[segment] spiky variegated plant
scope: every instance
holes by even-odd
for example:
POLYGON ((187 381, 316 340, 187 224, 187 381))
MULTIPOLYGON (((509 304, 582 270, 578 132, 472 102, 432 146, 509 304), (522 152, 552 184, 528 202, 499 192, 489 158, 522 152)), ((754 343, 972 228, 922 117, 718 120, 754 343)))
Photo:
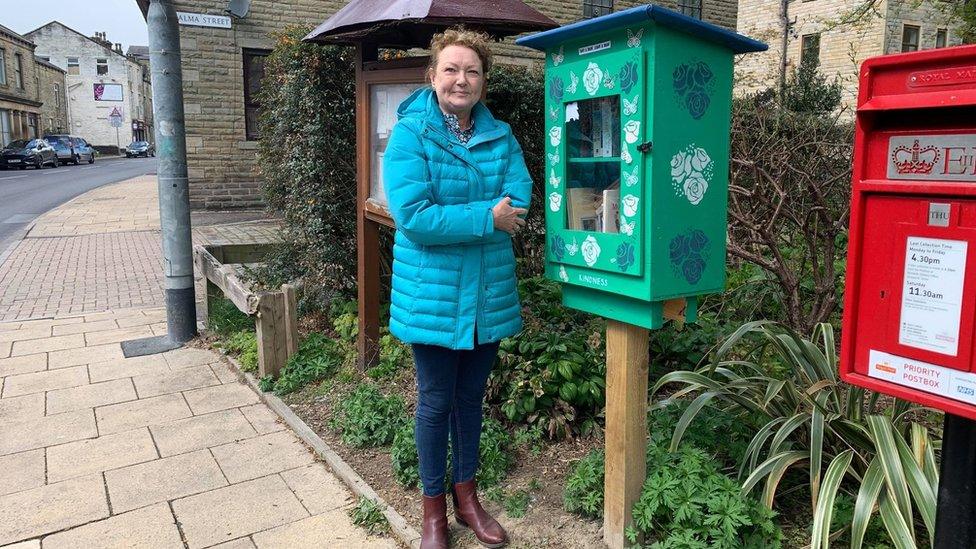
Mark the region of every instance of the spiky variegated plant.
POLYGON ((829 323, 816 326, 811 341, 773 322, 761 321, 744 324, 717 349, 713 363, 694 371, 676 371, 663 376, 652 389, 653 396, 667 386, 680 386, 667 400, 695 394, 695 398, 677 424, 672 439, 672 450, 677 448, 686 429, 705 405, 717 406, 730 413, 759 418, 760 426, 751 440, 738 474, 745 493, 762 485, 762 502, 771 509, 782 478, 791 469, 807 469, 809 477, 813 523, 811 549, 825 548, 849 529, 852 549, 861 548, 870 519, 877 510, 896 548, 917 548, 916 517, 922 520, 930 546, 935 526, 938 474, 933 441, 925 427, 910 420, 911 405, 905 401, 885 399, 879 409, 879 395, 839 381, 833 331, 829 323), (841 491, 856 498, 852 522, 836 532, 829 531, 835 499, 841 491))

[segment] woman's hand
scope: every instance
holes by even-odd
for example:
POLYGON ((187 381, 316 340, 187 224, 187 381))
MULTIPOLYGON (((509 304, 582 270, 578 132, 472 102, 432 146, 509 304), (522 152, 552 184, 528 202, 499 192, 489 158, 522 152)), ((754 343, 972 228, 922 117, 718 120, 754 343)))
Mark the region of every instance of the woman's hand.
POLYGON ((525 225, 525 220, 520 217, 528 212, 523 208, 513 208, 511 205, 512 201, 510 197, 504 197, 492 210, 494 228, 513 234, 521 227, 525 225))

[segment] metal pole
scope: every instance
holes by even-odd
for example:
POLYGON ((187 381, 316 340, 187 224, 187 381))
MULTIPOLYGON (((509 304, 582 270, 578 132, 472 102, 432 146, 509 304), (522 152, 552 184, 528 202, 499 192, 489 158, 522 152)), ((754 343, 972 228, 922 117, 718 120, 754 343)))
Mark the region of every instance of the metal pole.
POLYGON ((939 549, 971 549, 976 546, 976 421, 946 413, 944 417, 944 427, 938 496, 935 538, 934 548, 939 549))
POLYGON ((167 336, 124 342, 123 349, 126 356, 136 356, 162 352, 180 346, 197 335, 193 272, 191 229, 187 169, 179 28, 176 12, 171 0, 152 0, 147 14, 152 87, 157 151, 157 175, 165 276, 165 300, 167 312, 167 336))

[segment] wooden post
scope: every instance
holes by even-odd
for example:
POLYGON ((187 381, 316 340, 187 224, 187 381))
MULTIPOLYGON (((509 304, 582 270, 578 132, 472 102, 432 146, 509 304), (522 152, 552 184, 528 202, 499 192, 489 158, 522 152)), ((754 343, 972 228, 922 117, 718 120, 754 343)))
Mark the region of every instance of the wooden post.
POLYGON ((289 284, 285 284, 280 288, 284 297, 284 313, 286 344, 286 359, 297 353, 299 343, 297 301, 297 292, 295 286, 289 284))
POLYGON ((639 497, 646 473, 647 418, 648 398, 648 342, 649 334, 647 329, 616 321, 607 320, 606 454, 604 522, 604 540, 610 549, 622 549, 625 545, 624 531, 631 521, 631 508, 639 497))
POLYGON ((261 295, 258 302, 258 310, 256 314, 256 322, 258 346, 259 370, 259 376, 264 377, 270 375, 276 377, 287 360, 287 347, 284 316, 285 312, 284 296, 283 292, 269 292, 261 295))
POLYGON ((378 49, 375 44, 366 43, 357 45, 356 64, 356 109, 357 177, 357 273, 359 330, 357 339, 358 367, 364 371, 378 364, 379 352, 380 272, 379 241, 379 228, 376 222, 367 219, 365 203, 369 195, 370 171, 370 145, 369 90, 363 79, 363 62, 376 61, 378 49))

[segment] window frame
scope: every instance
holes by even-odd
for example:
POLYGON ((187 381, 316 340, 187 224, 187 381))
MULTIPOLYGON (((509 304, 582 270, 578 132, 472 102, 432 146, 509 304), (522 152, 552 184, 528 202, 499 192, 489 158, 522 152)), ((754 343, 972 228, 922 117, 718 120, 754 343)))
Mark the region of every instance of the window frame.
POLYGON ((245 141, 256 141, 260 139, 260 135, 257 126, 257 118, 261 105, 251 94, 250 66, 254 59, 260 58, 262 62, 261 74, 262 72, 262 79, 264 75, 263 62, 270 54, 270 50, 247 48, 242 48, 243 103, 244 103, 245 135, 245 141), (252 128, 251 118, 247 114, 253 110, 254 114, 253 118, 254 122, 252 128))
POLYGON ((677 11, 685 15, 701 20, 703 20, 703 0, 678 0, 677 11))
POLYGON ((109 76, 109 65, 108 58, 96 58, 96 76, 109 76), (102 71, 104 67, 104 73, 102 71))
POLYGON ((935 48, 944 48, 948 46, 948 28, 937 28, 936 33, 935 48), (941 46, 940 43, 940 38, 941 40, 941 46))
POLYGON ((582 0, 582 10, 583 18, 586 19, 602 16, 614 12, 614 0, 582 0), (601 10, 606 10, 605 12, 601 10))
POLYGON ((59 83, 54 83, 55 107, 58 109, 60 109, 62 105, 60 87, 59 83))
POLYGON ((6 68, 6 49, 0 47, 0 86, 6 87, 8 84, 6 68))
POLYGON ((821 42, 821 33, 809 33, 801 36, 800 47, 799 66, 803 65, 808 53, 811 49, 808 45, 808 41, 816 40, 816 54, 817 66, 820 66, 821 42))
POLYGON ((16 87, 21 90, 25 89, 25 84, 23 72, 23 56, 19 53, 15 53, 14 56, 15 66, 14 64, 15 73, 15 77, 16 87))
POLYGON ((917 25, 903 24, 903 27, 901 41, 901 51, 902 53, 919 51, 921 34, 921 26, 917 25), (914 44, 907 42, 906 41, 907 34, 910 29, 914 29, 915 35, 915 40, 914 44))
POLYGON ((66 71, 68 75, 80 75, 80 57, 67 57, 66 65, 67 69, 66 71), (72 72, 72 68, 74 68, 76 72, 72 72), (72 64, 72 59, 74 61, 72 64))

